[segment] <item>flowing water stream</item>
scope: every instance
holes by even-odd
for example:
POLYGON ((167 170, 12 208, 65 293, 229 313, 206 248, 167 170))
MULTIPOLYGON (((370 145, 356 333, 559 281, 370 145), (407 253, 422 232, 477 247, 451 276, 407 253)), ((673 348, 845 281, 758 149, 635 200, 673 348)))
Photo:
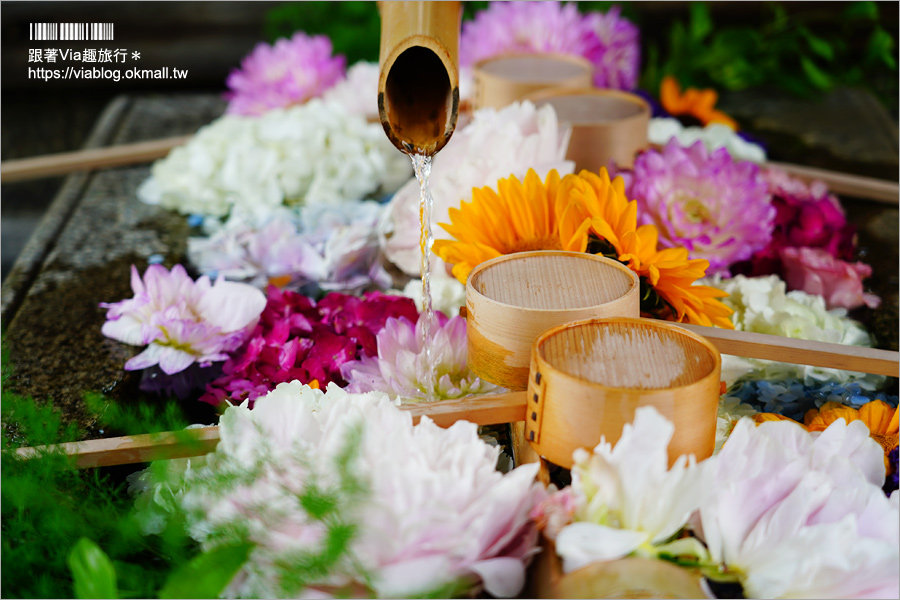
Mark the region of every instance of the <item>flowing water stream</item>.
POLYGON ((431 292, 431 251, 434 240, 431 224, 433 198, 428 185, 433 156, 419 153, 410 153, 417 180, 420 186, 420 205, 419 209, 420 223, 420 245, 421 255, 420 272, 423 289, 423 311, 419 319, 423 319, 423 342, 425 350, 426 362, 428 366, 429 381, 424 382, 426 387, 425 391, 429 400, 433 400, 434 384, 433 334, 436 320, 433 307, 431 292))

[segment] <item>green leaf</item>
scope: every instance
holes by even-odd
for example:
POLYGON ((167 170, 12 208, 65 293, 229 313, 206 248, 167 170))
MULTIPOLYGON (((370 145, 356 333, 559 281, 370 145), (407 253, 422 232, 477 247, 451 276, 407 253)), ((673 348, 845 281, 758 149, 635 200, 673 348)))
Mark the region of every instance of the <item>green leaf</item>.
POLYGON ((243 543, 235 545, 223 546, 198 556, 172 574, 159 594, 160 599, 185 598, 217 598, 237 573, 246 560, 253 547, 252 544, 243 543))
POLYGON ((866 60, 870 62, 881 61, 887 66, 892 69, 896 69, 897 65, 892 52, 894 44, 894 39, 887 31, 880 27, 876 27, 869 39, 866 60))
POLYGON ((799 28, 801 34, 807 43, 811 51, 830 62, 834 57, 834 50, 828 42, 814 34, 804 27, 799 28))
POLYGON ((702 41, 713 29, 713 25, 708 6, 705 2, 694 2, 690 4, 690 36, 693 41, 698 42, 702 41))
POLYGON ((843 12, 843 18, 847 20, 859 19, 870 20, 877 20, 879 15, 879 11, 876 3, 871 1, 857 1, 849 3, 847 7, 843 12))
POLYGON ((831 88, 832 82, 828 74, 821 70, 812 60, 805 56, 800 57, 802 68, 808 79, 813 85, 823 91, 831 88))
POLYGON ((97 598, 118 598, 116 573, 112 562, 104 551, 95 543, 87 538, 81 537, 70 552, 67 558, 67 563, 72 574, 76 598, 80 599, 97 598))

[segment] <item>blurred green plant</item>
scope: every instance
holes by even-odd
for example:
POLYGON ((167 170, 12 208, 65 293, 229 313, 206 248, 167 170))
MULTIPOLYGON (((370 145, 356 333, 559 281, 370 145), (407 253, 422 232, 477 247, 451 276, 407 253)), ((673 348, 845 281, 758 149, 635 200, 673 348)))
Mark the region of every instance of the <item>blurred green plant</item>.
POLYGON ((327 35, 331 40, 335 54, 344 54, 349 65, 361 60, 374 62, 378 60, 380 37, 380 20, 375 2, 351 1, 341 2, 312 1, 285 3, 274 8, 267 13, 265 18, 264 33, 266 39, 271 43, 280 38, 289 38, 299 30, 311 35, 320 34, 327 35))
POLYGON ((649 44, 640 86, 656 94, 663 76, 672 75, 684 86, 733 90, 769 85, 775 85, 799 95, 810 96, 827 91, 838 85, 867 86, 888 101, 892 95, 896 103, 897 77, 897 50, 894 37, 881 25, 878 6, 874 1, 850 2, 841 12, 818 4, 792 15, 778 2, 767 2, 765 20, 761 27, 741 26, 715 27, 708 4, 701 2, 691 3, 688 23, 675 22, 669 32, 667 49, 661 51, 657 44, 649 44))

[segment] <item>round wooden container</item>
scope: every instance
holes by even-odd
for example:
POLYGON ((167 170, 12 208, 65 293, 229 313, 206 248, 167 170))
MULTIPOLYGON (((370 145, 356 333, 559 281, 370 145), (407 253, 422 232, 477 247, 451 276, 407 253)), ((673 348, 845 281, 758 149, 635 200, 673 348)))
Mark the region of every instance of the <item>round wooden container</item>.
POLYGON ((591 254, 557 251, 535 251, 505 255, 480 264, 469 275, 466 287, 468 350, 469 367, 478 376, 492 383, 511 389, 524 390, 527 385, 532 346, 536 338, 550 327, 580 319, 639 315, 639 286, 637 277, 630 269, 616 261, 591 254))
POLYGON ((625 424, 633 421, 635 410, 642 406, 652 406, 673 423, 676 430, 668 448, 670 464, 680 455, 693 454, 699 461, 712 455, 714 447, 720 384, 721 357, 717 349, 702 337, 667 322, 640 318, 612 318, 587 320, 561 325, 545 332, 534 342, 527 397, 526 438, 538 454, 560 466, 571 468, 573 451, 578 448, 593 449, 604 435, 609 443, 617 442, 625 424))
POLYGON ((593 66, 589 61, 581 57, 557 54, 505 54, 480 61, 476 63, 473 70, 475 91, 474 104, 475 109, 490 107, 499 108, 521 99, 531 93, 548 88, 583 88, 592 86, 593 66))
POLYGON ((549 104, 555 108, 560 125, 571 125, 572 132, 566 158, 575 162, 577 172, 583 169, 597 173, 601 167, 608 167, 610 160, 620 167, 633 168, 635 154, 648 147, 648 128, 651 112, 648 102, 637 95, 617 90, 585 88, 581 89, 563 89, 541 90, 524 97, 539 106, 549 104))

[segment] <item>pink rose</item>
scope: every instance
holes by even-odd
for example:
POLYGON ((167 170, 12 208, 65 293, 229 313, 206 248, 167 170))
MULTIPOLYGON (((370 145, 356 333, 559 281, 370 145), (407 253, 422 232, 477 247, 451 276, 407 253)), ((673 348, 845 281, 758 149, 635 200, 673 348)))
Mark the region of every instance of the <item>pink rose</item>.
POLYGON ((861 262, 851 263, 835 258, 826 250, 819 248, 789 247, 782 249, 780 255, 783 262, 785 280, 790 288, 823 296, 828 308, 842 307, 849 309, 856 308, 864 304, 871 308, 877 308, 881 300, 873 294, 863 293, 862 280, 872 274, 871 267, 861 262))

